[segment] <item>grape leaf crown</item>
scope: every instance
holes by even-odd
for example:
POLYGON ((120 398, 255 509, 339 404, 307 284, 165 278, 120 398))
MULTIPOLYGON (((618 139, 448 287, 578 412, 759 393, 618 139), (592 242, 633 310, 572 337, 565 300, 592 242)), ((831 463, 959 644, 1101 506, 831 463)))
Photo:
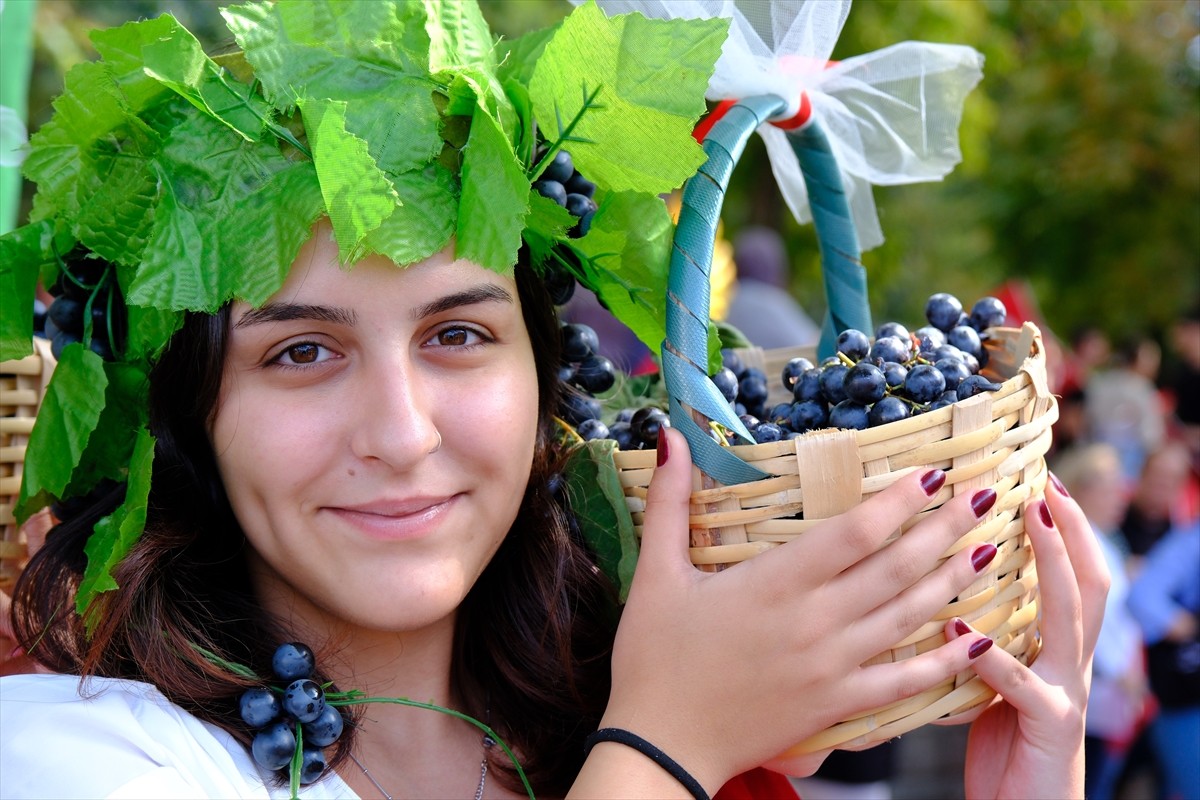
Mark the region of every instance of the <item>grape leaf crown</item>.
POLYGON ((145 523, 155 444, 147 426, 146 380, 151 366, 188 311, 213 312, 233 298, 259 305, 277 290, 317 218, 329 217, 345 264, 375 252, 404 267, 454 244, 457 255, 499 271, 510 270, 525 246, 536 268, 566 267, 654 351, 664 338, 664 304, 672 223, 660 195, 678 188, 705 160, 690 132, 705 109, 704 93, 727 32, 727 20, 654 20, 636 14, 608 17, 591 2, 577 7, 557 25, 506 42, 493 36, 474 0, 392 0, 364 3, 305 0, 232 6, 221 11, 238 48, 228 55, 208 56, 196 37, 169 15, 91 33, 101 59, 71 68, 51 120, 34 135, 23 172, 38 185, 29 223, 0 239, 0 360, 27 355, 35 286, 60 280, 66 254, 85 254, 113 269, 125 303, 120 352, 106 361, 82 343, 64 348, 31 434, 17 511, 20 519, 55 501, 85 494, 106 480, 125 483, 124 503, 98 522, 86 548, 88 563, 76 599, 80 614, 102 593, 116 587, 111 571, 135 543, 145 523), (598 207, 586 236, 569 238, 574 217, 530 188, 555 153, 569 143, 574 164, 596 184, 598 207))

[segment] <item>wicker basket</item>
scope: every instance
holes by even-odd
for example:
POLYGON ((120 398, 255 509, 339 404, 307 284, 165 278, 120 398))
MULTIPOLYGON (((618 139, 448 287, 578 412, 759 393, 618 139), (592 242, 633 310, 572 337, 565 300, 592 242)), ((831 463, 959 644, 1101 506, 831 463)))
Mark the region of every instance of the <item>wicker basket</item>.
POLYGON ((48 341, 40 338, 34 338, 34 353, 22 359, 0 362, 0 590, 9 593, 28 557, 27 543, 15 520, 14 509, 20 488, 26 444, 55 364, 48 341))
MULTIPOLYGON (((987 541, 999 550, 986 572, 917 631, 878 654, 869 663, 900 661, 944 644, 944 623, 955 615, 967 621, 1026 664, 1037 655, 1038 588, 1034 559, 1021 516, 1024 503, 1043 492, 1047 476, 1045 460, 1058 410, 1047 384, 1044 352, 1039 331, 1033 325, 992 331, 986 372, 1003 388, 909 419, 869 429, 815 431, 787 441, 720 448, 705 433, 707 419, 732 424, 680 397, 701 399, 704 393, 693 387, 679 391, 673 372, 671 320, 664 349, 664 370, 675 428, 689 428, 695 467, 690 521, 693 563, 707 570, 723 569, 804 534, 813 525, 850 508, 914 470, 945 469, 946 483, 924 512, 909 520, 889 541, 955 495, 992 487, 998 495, 995 505, 979 525, 959 540, 943 557, 987 541), (719 449, 765 474, 762 480, 718 482, 697 458, 697 444, 719 449)), ((994 698, 994 692, 969 671, 917 697, 840 722, 797 746, 792 752, 810 752, 827 748, 859 748, 890 739, 935 720, 950 722, 994 698)), ((656 457, 649 451, 617 451, 615 458, 628 506, 639 532, 656 457)), ((747 362, 777 377, 783 364, 800 350, 744 351, 747 362)), ((828 250, 835 250, 857 264, 856 236, 851 254, 843 247, 828 248, 819 217, 817 223, 827 284, 830 280, 828 250)), ((703 259, 681 245, 678 231, 675 243, 692 281, 703 259)), ((754 119, 737 123, 742 142, 766 115, 759 108, 754 119)), ((720 150, 735 161, 741 145, 725 141, 720 150)), ((681 360, 696 364, 705 363, 699 350, 681 360)), ((671 303, 688 288, 675 281, 671 303)), ((822 202, 809 179, 814 208, 822 202)), ((702 190, 711 194, 712 184, 727 185, 713 178, 702 190)), ((691 309, 691 317, 707 319, 702 310, 691 309)), ((838 311, 833 309, 835 330, 851 326, 837 323, 838 311)))

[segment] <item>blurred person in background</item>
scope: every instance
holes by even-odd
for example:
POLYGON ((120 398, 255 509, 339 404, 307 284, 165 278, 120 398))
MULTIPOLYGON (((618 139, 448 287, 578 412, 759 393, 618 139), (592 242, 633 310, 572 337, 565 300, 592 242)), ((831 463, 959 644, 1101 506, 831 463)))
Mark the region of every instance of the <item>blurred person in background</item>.
POLYGON ((1147 455, 1120 526, 1130 557, 1131 571, 1136 574, 1142 559, 1154 544, 1174 526, 1190 520, 1195 516, 1194 502, 1189 495, 1189 486, 1195 479, 1189 451, 1181 441, 1168 440, 1158 448, 1147 455))
POLYGON ((1085 796, 1091 800, 1112 800, 1127 754, 1143 720, 1149 691, 1143 663, 1142 630, 1126 605, 1129 589, 1126 559, 1119 524, 1126 510, 1127 498, 1118 451, 1110 445, 1101 443, 1079 445, 1060 454, 1051 465, 1053 472, 1079 504, 1091 525, 1111 572, 1111 583, 1093 665, 1092 692, 1086 716, 1085 759, 1085 796))
POLYGON ((1142 336, 1125 340, 1114 350, 1112 367, 1094 372, 1085 385, 1087 424, 1094 441, 1110 444, 1115 448, 1120 458, 1121 474, 1131 487, 1138 477, 1147 454, 1159 447, 1165 438, 1166 422, 1155 383, 1139 369, 1139 360, 1144 365, 1143 351, 1146 341, 1142 336))
POLYGON ((820 328, 787 290, 788 272, 788 259, 784 240, 778 231, 765 226, 750 226, 735 236, 733 254, 737 278, 731 303, 725 320, 742 332, 753 345, 764 348, 772 348, 815 345, 820 337, 820 328))
POLYGON ((1171 428, 1188 446, 1196 469, 1200 471, 1200 304, 1177 320, 1170 331, 1170 345, 1160 380, 1160 385, 1169 398, 1173 411, 1170 418, 1171 428))
POLYGON ((1142 628, 1147 648, 1150 686, 1159 707, 1151 724, 1150 735, 1161 771, 1167 800, 1193 800, 1200 797, 1200 521, 1195 519, 1175 527, 1149 550, 1142 570, 1129 591, 1128 607, 1142 628))
POLYGON ((1060 366, 1060 394, 1066 395, 1074 390, 1083 389, 1087 384, 1093 372, 1107 364, 1111 354, 1111 343, 1106 333, 1094 326, 1085 326, 1074 330, 1070 338, 1070 350, 1065 353, 1060 366))

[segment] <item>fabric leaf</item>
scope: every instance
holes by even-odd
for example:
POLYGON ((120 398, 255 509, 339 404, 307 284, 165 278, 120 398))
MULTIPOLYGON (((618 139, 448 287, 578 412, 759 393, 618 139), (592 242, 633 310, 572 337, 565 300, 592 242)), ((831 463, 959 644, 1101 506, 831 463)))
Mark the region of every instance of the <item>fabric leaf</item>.
POLYGON ((430 40, 429 57, 429 71, 435 74, 445 70, 469 67, 483 67, 490 72, 494 70, 493 38, 490 29, 475 0, 424 0, 426 24, 425 28, 430 40))
POLYGON ((54 230, 47 222, 27 224, 0 237, 0 361, 22 358, 32 353, 33 306, 41 264, 49 247, 49 241, 54 230))
POLYGON ((432 164, 422 169, 392 176, 392 183, 403 204, 396 207, 391 215, 382 221, 377 229, 368 234, 364 244, 372 251, 378 253, 401 265, 407 265, 424 259, 442 250, 453 238, 458 199, 453 175, 438 165, 432 164))
POLYGON ((494 119, 481 108, 477 108, 473 117, 470 136, 464 151, 464 160, 461 175, 462 186, 457 227, 457 255, 498 271, 507 271, 515 263, 528 206, 530 186, 523 167, 515 158, 509 138, 494 119))
POLYGON ((566 469, 567 487, 571 510, 578 521, 584 538, 595 553, 599 567, 618 589, 620 601, 626 601, 632 581, 639 548, 634 526, 621 485, 613 457, 617 444, 611 440, 593 440, 584 443, 573 450, 566 469))

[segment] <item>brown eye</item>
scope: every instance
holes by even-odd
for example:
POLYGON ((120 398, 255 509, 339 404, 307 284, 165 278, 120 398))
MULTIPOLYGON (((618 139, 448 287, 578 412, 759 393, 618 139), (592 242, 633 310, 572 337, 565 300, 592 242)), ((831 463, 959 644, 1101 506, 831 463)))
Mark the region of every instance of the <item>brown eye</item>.
POLYGON ((314 363, 318 360, 319 352, 319 348, 316 344, 308 343, 303 343, 288 348, 287 352, 290 358, 293 363, 314 363))
POLYGON ((439 335, 439 343, 445 346, 461 346, 467 344, 469 340, 469 334, 467 330, 463 328, 453 328, 442 331, 439 335))

